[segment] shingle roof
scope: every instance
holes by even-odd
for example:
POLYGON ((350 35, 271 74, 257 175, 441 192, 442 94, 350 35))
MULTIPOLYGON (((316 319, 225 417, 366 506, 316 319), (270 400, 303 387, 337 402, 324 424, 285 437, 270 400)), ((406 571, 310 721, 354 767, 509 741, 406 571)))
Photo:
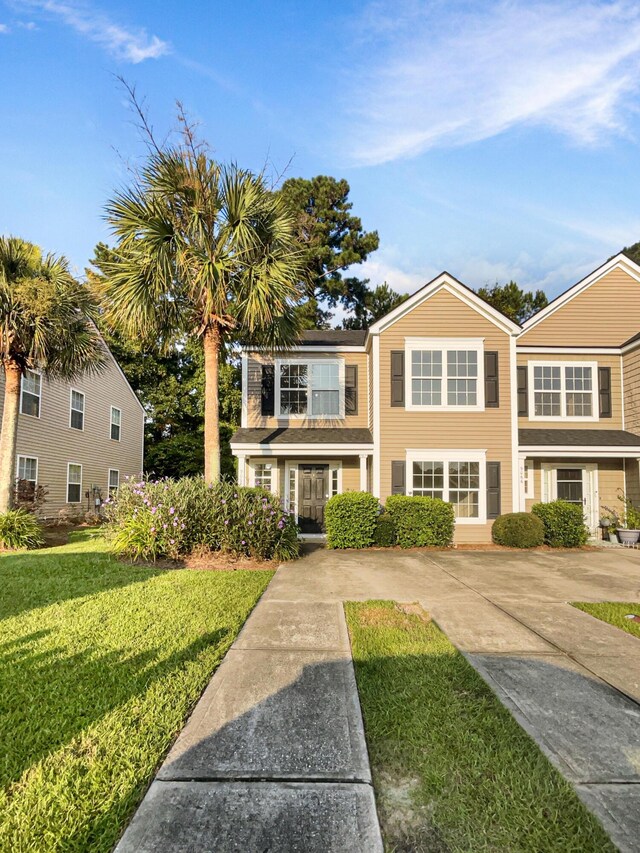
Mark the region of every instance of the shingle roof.
POLYGON ((367 330, 339 330, 308 330, 303 332, 299 345, 304 346, 364 346, 367 335, 367 330))
POLYGON ((325 444, 372 444, 372 436, 370 430, 363 428, 283 428, 242 428, 236 431, 231 440, 232 444, 263 444, 267 445, 300 444, 320 445, 325 444))
POLYGON ((528 447, 541 446, 569 446, 592 447, 596 446, 629 447, 640 447, 640 436, 623 430, 589 429, 561 429, 548 428, 544 429, 519 429, 519 445, 528 447))
POLYGON ((640 332, 639 332, 627 340, 622 344, 623 347, 640 340, 640 332))

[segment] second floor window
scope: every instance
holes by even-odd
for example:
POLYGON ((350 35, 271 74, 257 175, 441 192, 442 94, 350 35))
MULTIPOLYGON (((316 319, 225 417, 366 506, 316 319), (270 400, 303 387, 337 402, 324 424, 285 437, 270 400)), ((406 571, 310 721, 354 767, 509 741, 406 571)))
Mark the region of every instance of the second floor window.
POLYGON ((341 367, 339 362, 326 360, 309 362, 292 362, 280 363, 278 371, 279 386, 278 413, 280 417, 340 418, 344 416, 344 381, 341 377, 341 367))
POLYGON ((110 426, 110 438, 116 441, 120 441, 121 425, 121 410, 115 407, 111 407, 110 426))
POLYGON ((594 400, 594 376, 595 370, 592 365, 580 364, 534 364, 532 369, 533 375, 533 416, 538 419, 593 418, 596 410, 594 400))
POLYGON ((408 339, 405 359, 409 367, 407 379, 408 385, 407 391, 408 409, 479 409, 484 406, 481 369, 483 348, 482 342, 460 339, 440 342, 436 339, 408 339))
POLYGON ((73 390, 72 389, 71 396, 70 427, 75 429, 82 430, 84 429, 84 409, 85 397, 83 393, 73 390))
POLYGON ((27 370, 22 377, 21 390, 21 405, 20 409, 21 413, 36 417, 40 417, 41 390, 41 375, 32 371, 27 370))

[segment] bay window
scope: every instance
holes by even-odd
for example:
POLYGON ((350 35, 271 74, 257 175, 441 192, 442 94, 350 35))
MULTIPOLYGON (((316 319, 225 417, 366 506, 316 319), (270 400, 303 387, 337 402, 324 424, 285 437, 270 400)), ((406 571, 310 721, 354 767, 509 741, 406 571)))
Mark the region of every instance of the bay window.
POLYGON ((323 418, 344 418, 344 364, 340 361, 318 360, 316 361, 278 361, 276 369, 277 385, 276 389, 277 409, 277 417, 323 418))
POLYGON ((597 373, 597 365, 592 363, 559 363, 530 363, 532 400, 530 407, 532 419, 551 420, 571 419, 580 420, 597 420, 597 408, 595 380, 597 373))
POLYGON ((406 395, 408 409, 419 410, 429 409, 446 411, 451 410, 477 411, 484 408, 483 341, 479 339, 456 339, 410 338, 405 341, 405 360, 408 365, 406 395))
POLYGON ((408 493, 412 495, 439 498, 453 505, 457 523, 483 523, 486 519, 486 508, 485 455, 484 451, 464 452, 456 451, 411 451, 407 453, 408 493))

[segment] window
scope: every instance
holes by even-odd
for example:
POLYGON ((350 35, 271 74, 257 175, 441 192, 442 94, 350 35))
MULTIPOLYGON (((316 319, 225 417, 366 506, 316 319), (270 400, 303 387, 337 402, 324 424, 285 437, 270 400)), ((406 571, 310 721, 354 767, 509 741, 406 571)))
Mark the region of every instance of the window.
POLYGON ((18 456, 17 463, 17 478, 35 484, 37 483, 38 465, 38 459, 34 457, 18 456))
POLYGON ((259 487, 266 489, 271 492, 274 492, 273 480, 273 476, 277 469, 272 463, 252 463, 253 481, 252 486, 259 487))
POLYGON ((110 497, 114 495, 117 490, 119 486, 119 471, 115 469, 109 469, 108 478, 108 493, 110 497))
POLYGON ((113 406, 111 407, 110 424, 110 438, 116 441, 120 441, 121 425, 121 410, 113 406))
POLYGON ((483 341, 478 339, 440 339, 414 338, 406 340, 405 360, 408 365, 406 396, 408 409, 477 410, 484 409, 483 364, 483 341))
POLYGON ((67 503, 79 503, 81 499, 82 475, 82 465, 73 463, 68 463, 67 486, 67 503))
POLYGON ((597 409, 594 382, 597 365, 589 363, 573 363, 569 364, 553 363, 532 363, 530 367, 533 376, 532 387, 533 400, 531 408, 533 419, 597 419, 597 409))
POLYGON ((70 414, 70 427, 79 430, 83 430, 84 426, 84 413, 85 395, 81 392, 71 389, 70 414))
POLYGON ((409 493, 414 495, 439 498, 453 504, 456 520, 462 523, 480 523, 486 520, 485 452, 481 451, 465 452, 466 458, 460 458, 460 451, 412 451, 407 454, 407 469, 409 473, 409 493))
POLYGON ((22 375, 21 390, 21 413, 36 417, 40 417, 41 392, 41 375, 33 371, 28 370, 22 375))
POLYGON ((344 367, 343 362, 324 360, 306 362, 279 362, 277 368, 277 397, 279 401, 278 417, 344 418, 344 367))

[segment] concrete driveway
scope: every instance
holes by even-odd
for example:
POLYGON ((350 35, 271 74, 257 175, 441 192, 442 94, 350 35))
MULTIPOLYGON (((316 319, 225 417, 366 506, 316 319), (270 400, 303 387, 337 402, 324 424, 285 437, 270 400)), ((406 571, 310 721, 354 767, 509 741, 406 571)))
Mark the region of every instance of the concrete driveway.
POLYGON ((582 799, 598 816, 616 844, 623 851, 640 851, 640 640, 569 605, 571 601, 640 601, 640 552, 620 549, 557 552, 455 551, 398 551, 334 552, 309 546, 303 560, 281 567, 262 600, 307 602, 382 599, 420 602, 484 678, 557 767, 573 783, 582 799))

